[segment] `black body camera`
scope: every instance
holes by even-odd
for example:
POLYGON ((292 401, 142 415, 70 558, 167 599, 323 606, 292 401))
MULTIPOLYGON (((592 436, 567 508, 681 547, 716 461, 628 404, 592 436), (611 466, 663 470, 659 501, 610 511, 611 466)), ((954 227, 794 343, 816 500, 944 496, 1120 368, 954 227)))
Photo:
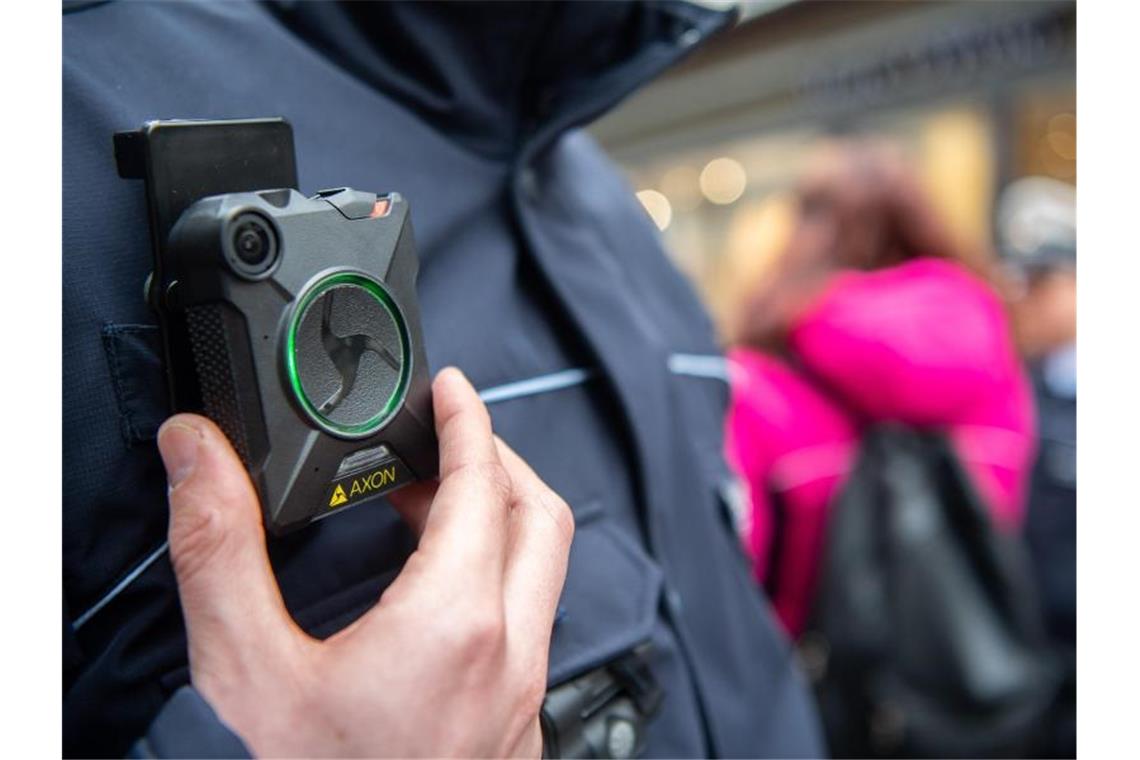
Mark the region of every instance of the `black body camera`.
POLYGON ((306 197, 297 191, 291 128, 282 118, 234 121, 157 121, 114 137, 120 176, 146 179, 155 267, 147 286, 147 298, 160 317, 172 408, 209 415, 229 437, 258 489, 268 529, 277 535, 417 480, 436 477, 438 451, 415 286, 418 265, 407 202, 396 192, 384 195, 341 188, 306 197))

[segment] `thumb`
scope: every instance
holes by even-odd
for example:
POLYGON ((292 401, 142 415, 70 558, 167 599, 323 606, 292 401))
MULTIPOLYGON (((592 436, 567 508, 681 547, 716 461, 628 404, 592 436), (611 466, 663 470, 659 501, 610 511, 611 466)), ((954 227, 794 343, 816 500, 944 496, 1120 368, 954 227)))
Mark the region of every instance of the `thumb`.
POLYGON ((268 643, 273 628, 291 625, 277 588, 268 559, 258 499, 243 466, 224 434, 208 418, 182 413, 169 419, 158 432, 158 445, 168 475, 170 511, 169 544, 190 643, 191 666, 201 666, 203 659, 223 653, 238 657, 268 643))

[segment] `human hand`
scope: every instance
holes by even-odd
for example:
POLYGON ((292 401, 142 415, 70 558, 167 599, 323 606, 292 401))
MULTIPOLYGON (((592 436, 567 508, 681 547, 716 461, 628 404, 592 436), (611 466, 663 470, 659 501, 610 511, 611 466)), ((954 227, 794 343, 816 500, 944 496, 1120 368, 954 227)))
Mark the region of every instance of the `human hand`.
POLYGON ((538 717, 545 691, 549 643, 574 528, 570 509, 514 452, 492 435, 489 415, 473 388, 458 370, 441 371, 433 385, 435 419, 440 445, 440 482, 409 485, 390 499, 420 537, 418 548, 372 610, 324 642, 304 634, 287 613, 268 560, 260 508, 248 476, 225 436, 210 420, 194 415, 178 415, 165 422, 158 439, 170 482, 170 548, 187 629, 191 682, 257 756, 540 756, 542 743, 538 717))

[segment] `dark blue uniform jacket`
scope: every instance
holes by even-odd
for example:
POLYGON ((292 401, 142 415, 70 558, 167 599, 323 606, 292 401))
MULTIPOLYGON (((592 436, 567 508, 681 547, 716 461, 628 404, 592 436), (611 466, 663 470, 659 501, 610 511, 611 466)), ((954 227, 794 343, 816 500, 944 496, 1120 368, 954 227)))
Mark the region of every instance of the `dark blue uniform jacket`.
MULTIPOLYGON (((153 439, 167 411, 155 323, 141 296, 150 258, 142 183, 116 178, 111 134, 154 118, 227 118, 284 115, 295 129, 302 191, 345 185, 376 191, 398 190, 409 199, 422 263, 419 288, 430 365, 461 367, 484 393, 497 431, 573 506, 578 528, 550 658, 549 682, 558 683, 651 639, 656 645, 651 663, 666 696, 649 732, 648 755, 815 755, 821 753, 815 717, 789 648, 749 576, 723 504, 722 428, 727 396, 724 367, 707 318, 689 286, 666 260, 656 231, 607 157, 579 128, 729 21, 724 15, 674 3, 405 5, 113 3, 66 8, 63 20, 64 750, 67 755, 121 754, 150 729, 144 752, 198 754, 241 752, 241 745, 187 685, 185 634, 166 546, 165 478, 153 439)), ((384 502, 371 502, 269 544, 287 606, 303 628, 318 636, 330 635, 371 606, 414 546, 409 532, 384 502)))

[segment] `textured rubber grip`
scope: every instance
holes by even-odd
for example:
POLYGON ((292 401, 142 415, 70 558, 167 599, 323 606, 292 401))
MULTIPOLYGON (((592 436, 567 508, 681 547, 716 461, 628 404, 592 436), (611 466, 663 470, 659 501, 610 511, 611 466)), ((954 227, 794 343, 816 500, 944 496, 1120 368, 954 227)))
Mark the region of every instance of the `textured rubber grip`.
POLYGON ((234 344, 227 328, 225 308, 222 304, 193 305, 186 309, 186 318, 193 357, 201 392, 205 414, 214 421, 229 439, 243 462, 248 466, 249 450, 246 425, 239 398, 235 368, 230 351, 234 344))

